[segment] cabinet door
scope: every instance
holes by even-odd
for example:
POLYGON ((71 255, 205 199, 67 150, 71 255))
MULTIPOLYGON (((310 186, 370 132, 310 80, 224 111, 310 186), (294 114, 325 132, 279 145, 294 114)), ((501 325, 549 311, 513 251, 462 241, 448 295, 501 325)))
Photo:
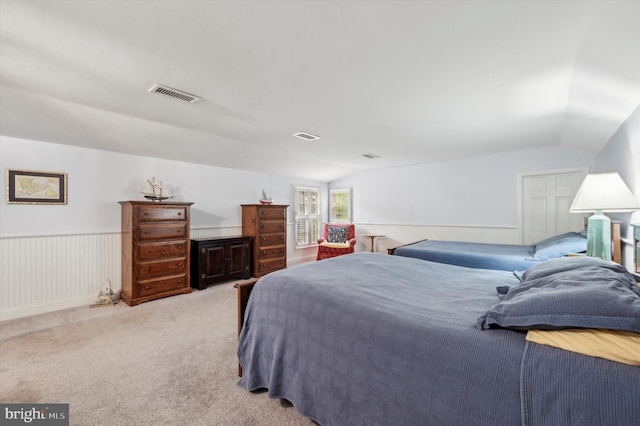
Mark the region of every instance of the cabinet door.
POLYGON ((225 249, 224 245, 216 245, 212 246, 205 246, 200 249, 200 280, 205 280, 206 283, 213 282, 218 279, 222 279, 225 275, 225 249))
POLYGON ((228 246, 228 256, 229 278, 247 278, 250 276, 249 255, 250 257, 249 244, 245 242, 239 242, 237 243, 230 243, 228 246))

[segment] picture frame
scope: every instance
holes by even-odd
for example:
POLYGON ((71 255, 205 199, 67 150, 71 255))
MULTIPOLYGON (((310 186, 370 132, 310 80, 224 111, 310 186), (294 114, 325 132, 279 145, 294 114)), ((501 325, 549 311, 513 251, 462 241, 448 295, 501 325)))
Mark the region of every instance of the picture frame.
POLYGON ((50 204, 67 205, 67 173, 65 173, 12 169, 7 169, 6 176, 6 184, 7 204, 50 204))

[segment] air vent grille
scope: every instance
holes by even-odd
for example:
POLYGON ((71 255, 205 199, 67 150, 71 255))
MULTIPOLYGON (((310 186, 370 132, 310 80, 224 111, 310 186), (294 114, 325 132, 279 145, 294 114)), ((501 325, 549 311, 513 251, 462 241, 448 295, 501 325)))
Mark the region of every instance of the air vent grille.
POLYGON ((365 153, 367 154, 363 154, 362 156, 369 159, 374 159, 379 158, 379 156, 371 153, 365 153))
POLYGON ((320 139, 320 137, 309 133, 303 132, 299 132, 292 135, 292 136, 308 141, 313 141, 319 139, 320 139))
POLYGON ((198 102, 202 100, 202 98, 196 96, 182 91, 165 86, 156 83, 148 90, 149 92, 156 93, 168 96, 190 103, 194 103, 198 102))

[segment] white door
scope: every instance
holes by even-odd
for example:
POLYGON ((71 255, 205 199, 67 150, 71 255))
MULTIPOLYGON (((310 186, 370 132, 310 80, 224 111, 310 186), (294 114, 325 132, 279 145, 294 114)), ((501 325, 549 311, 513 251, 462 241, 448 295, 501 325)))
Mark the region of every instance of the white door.
POLYGON ((584 227, 583 215, 579 214, 569 213, 569 209, 582 182, 587 173, 587 169, 572 169, 574 170, 559 171, 537 174, 521 175, 523 244, 531 244, 555 235, 571 231, 581 231, 584 227))

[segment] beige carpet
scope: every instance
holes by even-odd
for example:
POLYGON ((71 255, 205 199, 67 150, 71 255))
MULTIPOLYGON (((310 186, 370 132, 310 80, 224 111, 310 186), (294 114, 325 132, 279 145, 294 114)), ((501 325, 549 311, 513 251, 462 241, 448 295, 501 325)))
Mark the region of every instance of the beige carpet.
POLYGON ((287 401, 269 399, 265 392, 250 393, 237 386, 237 311, 236 292, 232 282, 209 287, 205 290, 144 303, 131 308, 121 302, 114 307, 78 308, 0 323, 0 403, 70 403, 70 425, 312 425, 316 423, 300 415, 287 401))

